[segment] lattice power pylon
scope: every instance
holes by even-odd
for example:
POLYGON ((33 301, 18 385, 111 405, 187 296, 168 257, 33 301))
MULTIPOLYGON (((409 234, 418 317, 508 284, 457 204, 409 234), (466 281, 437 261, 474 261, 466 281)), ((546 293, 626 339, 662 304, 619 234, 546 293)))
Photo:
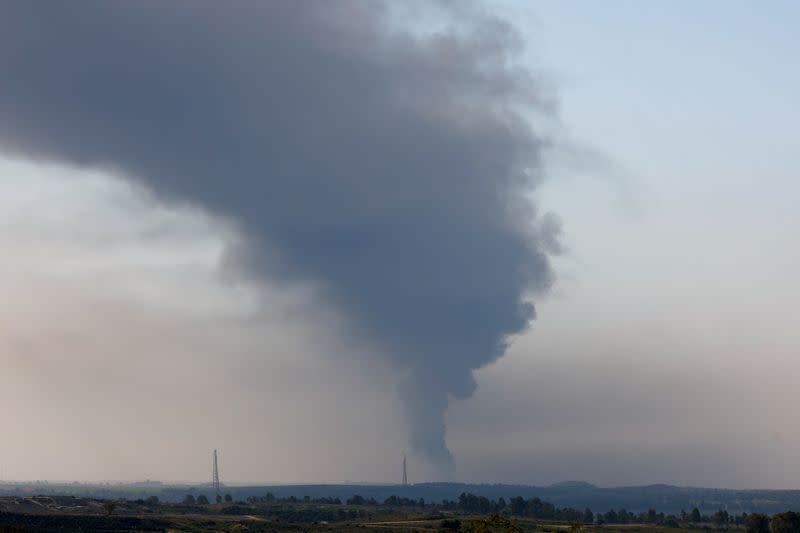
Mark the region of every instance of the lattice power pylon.
POLYGON ((220 482, 218 464, 217 450, 215 449, 213 453, 213 475, 212 482, 213 488, 216 494, 217 500, 219 500, 220 494, 220 482))

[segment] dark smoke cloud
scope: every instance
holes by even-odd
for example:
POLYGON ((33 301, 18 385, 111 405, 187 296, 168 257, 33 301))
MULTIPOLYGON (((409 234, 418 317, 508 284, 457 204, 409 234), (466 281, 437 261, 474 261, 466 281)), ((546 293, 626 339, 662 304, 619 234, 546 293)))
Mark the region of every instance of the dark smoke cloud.
POLYGON ((552 282, 547 253, 558 249, 555 219, 540 220, 527 198, 539 179, 539 158, 544 142, 523 117, 524 111, 546 104, 530 75, 509 64, 520 41, 507 24, 459 5, 445 25, 451 29, 423 34, 404 31, 379 2, 319 1, 241 2, 234 9, 224 2, 19 2, 3 2, 0 16, 0 146, 10 153, 80 165, 108 168, 142 184, 166 201, 196 205, 236 222, 246 237, 246 249, 235 254, 241 270, 282 281, 314 281, 328 302, 342 312, 355 335, 370 342, 405 374, 401 396, 408 415, 410 446, 447 472, 453 461, 445 442, 444 414, 450 397, 468 397, 476 387, 471 373, 502 355, 509 337, 523 330, 535 314, 527 298, 552 282))

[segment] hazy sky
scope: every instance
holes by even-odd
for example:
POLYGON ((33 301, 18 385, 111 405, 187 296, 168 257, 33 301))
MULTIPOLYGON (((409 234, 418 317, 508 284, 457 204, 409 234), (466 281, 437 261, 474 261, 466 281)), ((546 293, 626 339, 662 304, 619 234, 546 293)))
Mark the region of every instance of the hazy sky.
MULTIPOLYGON (((448 445, 455 458, 457 480, 543 484, 576 478, 606 485, 660 482, 704 486, 794 488, 800 475, 800 429, 795 422, 800 340, 796 331, 800 260, 796 242, 800 160, 795 141, 800 75, 795 67, 800 9, 795 2, 550 2, 507 0, 483 3, 488 10, 513 21, 527 48, 520 58, 558 103, 557 120, 545 158, 545 179, 535 195, 540 211, 559 214, 564 252, 552 261, 556 280, 549 293, 536 294, 537 318, 498 361, 474 374, 478 387, 472 398, 452 400, 446 415, 448 445)), ((0 473, 11 479, 155 479, 207 481, 212 448, 219 448, 224 482, 399 481, 402 454, 409 448, 408 421, 395 389, 403 384, 392 359, 374 357, 375 347, 349 335, 341 310, 309 283, 239 276, 226 250, 244 238, 241 227, 212 210, 163 200, 125 179, 111 167, 89 168, 39 159, 13 151, 0 158, 0 398, 6 430, 0 444, 0 473)), ((436 476, 411 455, 408 474, 412 483, 436 476)))

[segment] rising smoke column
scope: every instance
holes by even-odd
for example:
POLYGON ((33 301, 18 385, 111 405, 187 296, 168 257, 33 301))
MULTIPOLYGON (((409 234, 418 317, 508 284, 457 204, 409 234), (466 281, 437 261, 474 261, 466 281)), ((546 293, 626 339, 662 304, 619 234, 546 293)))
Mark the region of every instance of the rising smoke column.
POLYGON ((241 271, 278 282, 313 281, 324 299, 344 316, 354 337, 368 341, 403 374, 401 398, 408 418, 410 446, 448 475, 454 464, 445 441, 444 417, 450 397, 465 398, 474 392, 473 371, 503 355, 508 337, 523 330, 535 314, 527 296, 548 287, 552 277, 547 256, 558 228, 538 217, 528 195, 539 180, 539 158, 543 143, 522 114, 544 103, 531 75, 509 64, 520 42, 508 24, 457 5, 459 12, 438 12, 450 29, 426 34, 407 32, 382 3, 341 1, 241 2, 233 8, 222 2, 161 3, 156 1, 55 3, 3 2, 0 13, 0 147, 8 153, 78 165, 109 168, 151 190, 164 201, 195 205, 238 224, 247 245, 230 255, 241 271))

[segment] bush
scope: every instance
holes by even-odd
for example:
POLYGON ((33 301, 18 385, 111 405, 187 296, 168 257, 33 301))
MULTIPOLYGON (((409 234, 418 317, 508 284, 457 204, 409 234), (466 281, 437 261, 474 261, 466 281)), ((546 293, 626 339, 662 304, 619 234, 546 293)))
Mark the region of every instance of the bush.
POLYGON ((769 519, 766 515, 759 513, 754 513, 747 516, 745 520, 746 533, 770 533, 769 519))
POLYGON ((773 516, 770 522, 770 528, 773 533, 800 533, 800 513, 793 512, 789 511, 789 512, 780 513, 773 516))

